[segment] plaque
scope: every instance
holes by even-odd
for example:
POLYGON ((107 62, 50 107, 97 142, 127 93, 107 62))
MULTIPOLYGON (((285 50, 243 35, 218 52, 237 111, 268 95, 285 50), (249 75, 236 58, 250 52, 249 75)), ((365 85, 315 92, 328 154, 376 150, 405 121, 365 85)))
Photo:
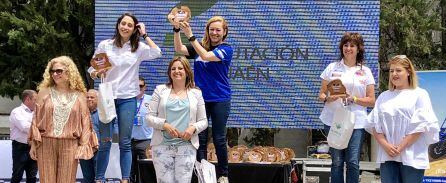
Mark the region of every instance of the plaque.
POLYGON ((331 96, 337 96, 342 98, 346 98, 347 97, 346 88, 343 84, 341 80, 340 79, 336 79, 331 81, 330 81, 327 86, 329 92, 331 96))
POLYGON ((231 163, 238 163, 242 162, 243 154, 241 151, 235 148, 231 148, 233 149, 229 150, 229 157, 228 161, 231 163))
POLYGON ((97 71, 105 69, 106 70, 110 69, 112 66, 106 53, 98 53, 100 54, 96 54, 94 58, 91 59, 90 63, 93 68, 97 71))
POLYGON ((276 148, 272 147, 266 150, 264 158, 263 158, 265 162, 279 162, 281 160, 281 156, 279 151, 276 148))
POLYGON ((189 21, 191 17, 191 11, 189 7, 187 6, 177 6, 173 8, 172 9, 168 15, 168 19, 172 24, 176 24, 180 22, 189 22, 189 21))
POLYGON ((248 155, 248 162, 257 163, 261 162, 262 160, 263 155, 264 153, 262 151, 258 150, 252 150, 248 155))

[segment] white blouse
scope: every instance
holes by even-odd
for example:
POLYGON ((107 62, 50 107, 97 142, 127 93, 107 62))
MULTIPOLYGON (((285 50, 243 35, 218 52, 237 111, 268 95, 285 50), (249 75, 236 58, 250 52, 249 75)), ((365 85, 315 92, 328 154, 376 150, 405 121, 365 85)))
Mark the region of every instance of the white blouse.
MULTIPOLYGON (((108 39, 100 42, 96 51, 95 50, 95 55, 101 53, 106 53, 112 65, 111 69, 108 70, 104 82, 111 82, 114 94, 114 98, 123 99, 131 98, 136 96, 140 93, 138 84, 139 78, 139 67, 142 61, 147 60, 152 60, 157 58, 161 56, 161 51, 159 47, 153 48, 144 43, 139 42, 139 47, 135 52, 131 52, 131 48, 130 41, 126 42, 121 48, 116 47, 113 43, 113 39, 108 39)), ((88 70, 89 74, 95 71, 91 66, 88 70)))
MULTIPOLYGON (((375 81, 372 74, 370 69, 365 66, 358 66, 350 67, 344 64, 343 59, 339 62, 335 62, 328 65, 320 76, 320 78, 329 82, 335 79, 340 79, 346 88, 346 92, 350 95, 360 98, 366 97, 366 87, 369 85, 374 85, 375 81)), ((324 107, 319 117, 324 124, 331 126, 334 115, 334 113, 338 107, 342 107, 342 103, 340 99, 333 102, 325 103, 324 107)), ((351 108, 350 108, 355 115, 355 122, 354 129, 360 129, 364 128, 367 122, 367 108, 363 106, 355 104, 351 104, 351 108)))
POLYGON ((429 96, 426 90, 419 88, 415 89, 409 89, 389 91, 389 90, 382 93, 378 98, 375 104, 375 107, 368 117, 368 123, 366 129, 370 134, 374 128, 377 133, 383 134, 388 142, 394 145, 399 145, 405 136, 413 133, 422 132, 418 139, 411 145, 405 148, 398 157, 390 157, 381 146, 378 147, 377 158, 377 163, 383 163, 386 161, 394 161, 401 162, 405 165, 420 169, 429 169, 428 145, 439 141, 439 126, 437 118, 433 110, 429 96))

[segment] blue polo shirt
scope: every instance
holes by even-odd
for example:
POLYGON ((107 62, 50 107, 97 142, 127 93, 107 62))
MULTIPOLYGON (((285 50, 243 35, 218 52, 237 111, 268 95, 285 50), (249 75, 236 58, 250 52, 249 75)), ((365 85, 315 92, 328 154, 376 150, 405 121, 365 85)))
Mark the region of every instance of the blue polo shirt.
POLYGON ((188 45, 187 47, 189 55, 187 58, 191 59, 195 59, 194 66, 194 74, 196 85, 201 89, 203 97, 206 102, 220 102, 229 101, 231 98, 231 91, 228 72, 232 60, 233 50, 229 44, 223 43, 216 46, 211 47, 210 50, 222 61, 206 61, 201 58, 196 52, 192 45, 188 45))

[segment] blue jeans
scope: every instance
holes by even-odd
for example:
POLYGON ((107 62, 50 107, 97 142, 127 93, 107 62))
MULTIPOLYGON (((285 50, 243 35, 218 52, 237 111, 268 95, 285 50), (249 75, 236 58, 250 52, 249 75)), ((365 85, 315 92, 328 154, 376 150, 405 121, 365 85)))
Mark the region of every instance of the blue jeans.
MULTIPOLYGON (((117 120, 119 132, 120 165, 121 171, 121 175, 123 180, 128 180, 130 176, 131 165, 132 161, 131 144, 131 137, 133 125, 133 121, 136 111, 136 97, 127 99, 116 99, 115 104, 117 116, 118 117, 113 120, 117 120)), ((105 181, 105 173, 108 165, 113 133, 113 125, 114 121, 106 124, 102 123, 99 123, 99 150, 97 155, 97 159, 96 180, 105 181)))
MULTIPOLYGON (((218 176, 228 176, 228 155, 227 151, 226 130, 226 126, 230 111, 230 101, 226 101, 224 102, 205 102, 206 112, 207 118, 212 120, 212 134, 214 146, 215 146, 218 163, 216 167, 216 171, 218 176)), ((206 129, 199 134, 199 143, 200 145, 197 151, 197 160, 207 159, 207 147, 208 133, 208 129, 206 129)))
POLYGON ((95 179, 96 162, 96 158, 97 154, 96 152, 93 157, 91 159, 87 160, 80 159, 80 161, 79 161, 83 176, 83 179, 82 183, 94 183, 95 179))
POLYGON ((385 163, 381 163, 380 166, 381 182, 384 183, 419 183, 423 182, 424 173, 425 169, 417 169, 410 166, 403 165, 401 162, 391 161, 386 161, 385 163))
MULTIPOLYGON (((365 136, 365 129, 354 129, 347 148, 341 150, 330 148, 331 158, 332 156, 331 175, 331 183, 344 183, 344 163, 346 163, 346 183, 359 183, 359 176, 360 172, 359 167, 359 162, 361 149, 365 136)), ((324 129, 327 135, 331 126, 324 125, 324 129)))

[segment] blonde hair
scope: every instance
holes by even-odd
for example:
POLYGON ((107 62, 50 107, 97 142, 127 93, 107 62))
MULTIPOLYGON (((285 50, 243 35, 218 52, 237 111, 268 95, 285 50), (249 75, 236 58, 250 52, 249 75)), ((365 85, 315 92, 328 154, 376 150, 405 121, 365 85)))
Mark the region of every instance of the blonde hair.
POLYGON ((202 44, 205 49, 205 50, 209 51, 209 50, 211 46, 211 42, 209 34, 209 30, 210 24, 214 23, 215 22, 221 22, 224 30, 225 31, 225 35, 224 35, 222 40, 223 42, 226 38, 228 34, 228 24, 226 20, 221 16, 214 16, 208 20, 206 25, 205 32, 204 36, 202 40, 202 44))
POLYGON ((171 69, 174 63, 178 61, 183 65, 183 68, 186 74, 186 76, 185 87, 188 89, 195 88, 194 77, 191 67, 189 63, 189 60, 183 56, 176 56, 171 60, 169 64, 167 74, 168 74, 169 82, 166 84, 169 86, 173 86, 173 81, 171 77, 171 69))
MULTIPOLYGON (((413 65, 410 59, 405 55, 398 55, 391 58, 388 63, 388 66, 394 65, 398 64, 402 66, 406 69, 409 74, 408 79, 410 88, 415 89, 418 85, 418 81, 416 73, 413 65)), ((391 82, 391 74, 389 71, 389 76, 388 89, 392 91, 395 89, 395 85, 391 82)))
POLYGON ((59 63, 66 67, 65 73, 67 74, 69 86, 70 89, 85 93, 86 92, 86 88, 78 70, 76 66, 71 58, 67 56, 60 56, 55 58, 54 58, 49 61, 43 75, 43 79, 41 83, 39 85, 37 89, 40 90, 44 88, 47 88, 55 86, 55 83, 50 73, 49 72, 52 68, 52 67, 55 63, 59 63))

